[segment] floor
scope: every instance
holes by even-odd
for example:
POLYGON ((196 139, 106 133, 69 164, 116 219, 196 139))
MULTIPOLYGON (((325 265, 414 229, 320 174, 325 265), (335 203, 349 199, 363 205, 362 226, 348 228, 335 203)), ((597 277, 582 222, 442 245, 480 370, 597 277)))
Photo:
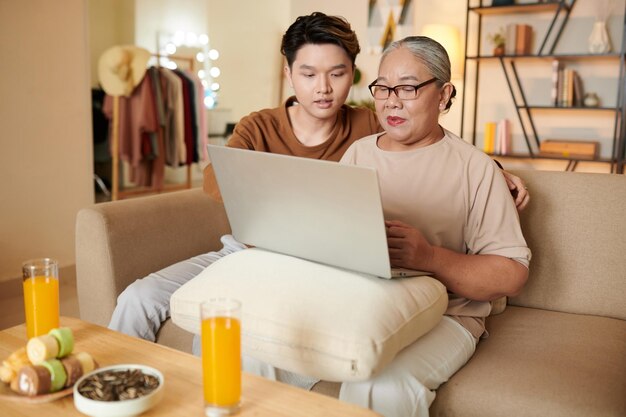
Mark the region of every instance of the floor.
MULTIPOLYGON (((24 312, 21 280, 8 280, 0 283, 0 329, 4 329, 24 322, 24 312)), ((60 270, 60 305, 61 315, 79 317, 78 301, 76 287, 75 268, 71 266, 60 270)), ((533 169, 563 171, 567 167, 567 161, 523 158, 496 157, 507 170, 533 169)), ((576 172, 610 173, 610 164, 593 162, 580 162, 576 168, 576 172)), ((108 200, 104 195, 96 200, 103 201, 108 200)))

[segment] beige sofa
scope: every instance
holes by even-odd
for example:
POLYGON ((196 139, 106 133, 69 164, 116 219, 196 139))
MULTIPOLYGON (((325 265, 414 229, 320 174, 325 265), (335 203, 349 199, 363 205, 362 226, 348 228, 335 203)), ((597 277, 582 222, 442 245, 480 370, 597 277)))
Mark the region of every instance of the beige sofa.
MULTIPOLYGON (((521 295, 510 300, 505 311, 488 319, 489 338, 481 340, 473 359, 440 388, 431 410, 431 416, 485 417, 490 416, 626 416, 626 177, 619 175, 529 171, 520 171, 532 195, 532 203, 521 215, 524 233, 533 252, 529 280, 521 295)), ((106 325, 114 308, 117 295, 131 282, 172 263, 220 247, 218 238, 229 230, 223 207, 207 198, 200 189, 184 191, 97 205, 83 210, 77 216, 76 242, 78 291, 82 319, 106 325)), ((190 352, 191 336, 168 321, 159 334, 158 342, 190 352)), ((325 383, 317 389, 336 396, 338 384, 325 383)))

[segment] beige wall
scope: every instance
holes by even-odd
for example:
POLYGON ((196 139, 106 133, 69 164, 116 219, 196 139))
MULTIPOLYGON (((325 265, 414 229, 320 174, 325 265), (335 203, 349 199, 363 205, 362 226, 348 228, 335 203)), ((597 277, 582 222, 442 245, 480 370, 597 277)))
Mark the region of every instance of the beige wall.
POLYGON ((90 63, 90 82, 93 87, 98 87, 97 63, 100 56, 105 50, 114 45, 135 44, 135 0, 88 0, 88 19, 90 63))
POLYGON ((289 7, 289 0, 275 0, 269 1, 247 0, 239 1, 209 0, 209 34, 212 46, 221 52, 220 58, 216 63, 223 71, 218 80, 221 85, 218 107, 230 110, 231 121, 235 121, 253 111, 278 105, 280 101, 279 95, 282 65, 282 57, 279 51, 282 34, 290 22, 289 7))
POLYGON ((47 256, 57 258, 62 266, 74 264, 74 224, 76 212, 93 201, 91 120, 88 69, 87 9, 85 0, 24 0, 20 1, 0 0, 0 114, 0 148, 0 189, 2 203, 0 221, 0 280, 21 276, 21 262, 29 258, 47 256))
POLYGON ((192 32, 196 34, 207 33, 208 20, 207 22, 209 0, 134 0, 136 9, 135 34, 135 44, 143 47, 152 52, 156 52, 157 46, 157 33, 161 31, 167 33, 173 33, 178 30, 182 30, 186 32, 192 32))

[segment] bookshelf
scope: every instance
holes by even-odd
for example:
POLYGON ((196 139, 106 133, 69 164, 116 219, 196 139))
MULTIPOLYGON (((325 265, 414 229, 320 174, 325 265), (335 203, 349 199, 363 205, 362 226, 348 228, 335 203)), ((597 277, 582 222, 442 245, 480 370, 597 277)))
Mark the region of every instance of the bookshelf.
MULTIPOLYGON (((477 139, 481 138, 478 114, 482 104, 480 91, 481 74, 484 65, 499 66, 506 84, 501 90, 512 98, 514 113, 507 117, 520 129, 525 145, 525 152, 515 149, 515 155, 526 157, 568 160, 567 170, 574 170, 579 160, 587 160, 611 163, 611 172, 624 173, 626 147, 625 142, 626 133, 623 121, 626 116, 624 100, 626 86, 625 81, 624 39, 626 39, 626 24, 622 30, 622 39, 614 39, 621 50, 615 53, 593 54, 582 52, 555 53, 556 47, 566 27, 577 0, 564 0, 495 6, 485 5, 485 0, 467 0, 464 89, 462 94, 461 133, 476 145, 477 139), (558 102, 554 92, 550 92, 550 102, 538 100, 525 90, 525 81, 524 65, 540 68, 541 73, 545 73, 545 81, 557 87, 553 64, 556 60, 566 68, 571 64, 575 67, 600 64, 612 68, 618 74, 615 78, 615 102, 608 100, 596 107, 587 107, 580 101, 558 102), (546 139, 563 140, 569 139, 550 137, 542 129, 541 122, 547 117, 558 117, 564 120, 574 120, 584 117, 592 118, 604 126, 611 125, 612 137, 608 138, 610 142, 610 156, 596 154, 590 155, 572 155, 566 152, 559 156, 542 154, 541 148, 546 139), (499 17, 524 14, 532 20, 537 13, 542 13, 545 29, 536 34, 535 46, 529 54, 506 53, 497 56, 482 44, 487 35, 484 31, 484 18, 498 21, 499 17)), ((578 88, 578 92, 582 98, 583 88, 578 88)), ((572 142, 585 141, 572 138, 572 142)), ((586 44, 579 49, 586 51, 586 44)))

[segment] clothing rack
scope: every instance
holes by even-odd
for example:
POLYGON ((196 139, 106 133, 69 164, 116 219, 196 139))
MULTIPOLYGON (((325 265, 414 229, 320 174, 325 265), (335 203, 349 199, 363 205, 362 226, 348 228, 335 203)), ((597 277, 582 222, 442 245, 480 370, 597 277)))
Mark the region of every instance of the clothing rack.
MULTIPOLYGON (((111 137, 112 143, 111 147, 112 159, 112 181, 111 200, 114 201, 127 197, 153 193, 157 193, 187 189, 192 188, 191 171, 191 164, 186 164, 186 181, 182 184, 165 184, 161 187, 151 186, 153 187, 141 187, 136 189, 123 191, 119 189, 119 163, 119 96, 113 96, 112 127, 111 137)), ((194 71, 195 58, 186 56, 174 55, 151 54, 151 56, 157 58, 157 67, 160 67, 159 58, 167 58, 172 60, 188 62, 190 71, 194 71)), ((164 135, 163 127, 159 127, 159 135, 164 135)))

